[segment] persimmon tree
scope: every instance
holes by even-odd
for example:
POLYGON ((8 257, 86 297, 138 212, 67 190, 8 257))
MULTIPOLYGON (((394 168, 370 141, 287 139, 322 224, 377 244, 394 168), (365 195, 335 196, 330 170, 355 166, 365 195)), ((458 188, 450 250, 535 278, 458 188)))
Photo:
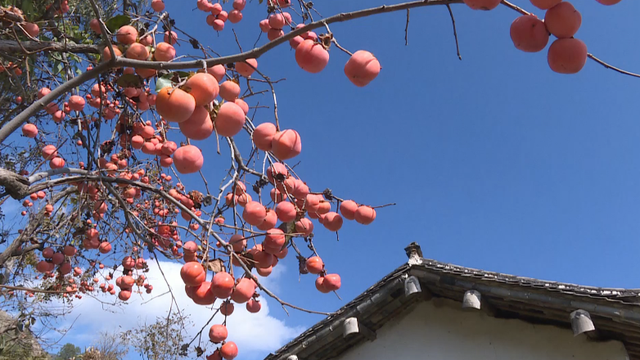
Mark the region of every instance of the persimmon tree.
MULTIPOLYGON (((394 4, 320 18, 312 2, 302 0, 192 1, 200 12, 188 21, 203 21, 221 36, 235 36, 230 26, 253 26, 259 39, 253 49, 218 57, 219 48, 180 30, 181 19, 172 17, 162 0, 3 0, 1 9, 0 58, 0 145, 0 180, 2 205, 10 198, 21 201, 23 220, 16 231, 6 223, 1 233, 2 301, 27 320, 48 315, 31 310, 37 305, 60 299, 69 305, 86 295, 114 304, 154 292, 145 275, 151 262, 172 261, 184 263, 180 274, 185 284, 171 284, 187 294, 196 306, 209 306, 226 319, 220 324, 204 323, 201 332, 214 344, 207 358, 232 360, 240 352, 226 326, 236 306, 244 306, 250 312, 261 311, 260 297, 269 296, 286 308, 314 312, 282 300, 260 282, 284 258, 294 258, 301 273, 314 275, 316 290, 326 294, 341 289, 341 280, 322 259, 312 239, 338 233, 347 220, 366 226, 376 220, 378 205, 332 193, 329 186, 298 177, 291 163, 302 152, 302 140, 293 121, 278 118, 277 83, 261 70, 260 57, 277 46, 291 47, 300 72, 322 73, 329 61, 344 61, 344 73, 356 90, 374 81, 382 68, 376 56, 363 48, 353 52, 341 46, 330 24, 391 12, 430 6, 447 6, 453 20, 452 4, 462 4, 464 11, 491 10, 503 5, 515 11, 509 32, 515 48, 529 53, 546 50, 550 71, 575 75, 589 59, 626 75, 639 76, 614 67, 587 52, 587 43, 574 37, 582 22, 579 10, 566 0, 531 0, 520 6, 501 0, 425 0, 394 4), (213 162, 227 173, 221 180, 201 171, 204 163, 213 162), (243 22, 243 11, 265 11, 266 17, 257 24, 243 22), (270 94, 269 110, 256 104, 254 94, 270 94), (203 153, 199 147, 206 142, 217 144, 218 153, 203 153)), ((621 0, 589 0, 612 6, 621 0)), ((195 349, 199 357, 203 352, 199 344, 195 349)), ((186 352, 193 341, 179 351, 186 352)))

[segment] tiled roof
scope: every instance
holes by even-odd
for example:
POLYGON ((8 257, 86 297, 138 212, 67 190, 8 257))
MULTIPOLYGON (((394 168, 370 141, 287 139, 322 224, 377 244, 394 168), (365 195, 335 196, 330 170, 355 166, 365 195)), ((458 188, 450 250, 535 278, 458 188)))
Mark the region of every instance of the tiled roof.
POLYGON ((398 315, 408 312, 418 303, 436 298, 444 298, 462 302, 465 292, 476 289, 481 295, 483 309, 498 318, 520 319, 529 322, 559 326, 571 330, 570 313, 581 308, 589 313, 596 330, 586 334, 591 337, 602 340, 620 340, 626 345, 630 360, 640 360, 640 289, 603 288, 548 281, 474 269, 423 258, 420 248, 415 242, 405 248, 410 261, 396 269, 339 310, 310 328, 274 353, 269 355, 265 360, 283 360, 294 355, 300 360, 329 360, 360 343, 372 339, 376 331, 398 315), (356 317, 361 327, 370 330, 344 338, 341 325, 348 317, 356 317), (423 292, 405 296, 405 280, 413 275, 419 282, 423 292))

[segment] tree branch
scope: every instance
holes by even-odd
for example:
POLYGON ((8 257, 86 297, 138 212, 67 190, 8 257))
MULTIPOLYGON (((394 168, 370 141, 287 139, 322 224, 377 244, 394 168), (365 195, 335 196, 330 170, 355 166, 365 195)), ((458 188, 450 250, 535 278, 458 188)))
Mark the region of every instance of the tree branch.
POLYGON ((587 56, 591 59, 608 69, 610 69, 622 74, 638 78, 640 78, 640 74, 638 74, 621 69, 611 65, 598 58, 592 54, 588 52, 587 56))
POLYGON ((20 42, 12 40, 0 40, 0 52, 9 53, 25 53, 25 50, 30 53, 45 51, 78 53, 93 54, 100 54, 100 46, 96 45, 79 44, 68 42, 45 42, 23 41, 20 42))
MULTIPOLYGON (((312 22, 298 29, 267 43, 259 48, 233 55, 216 58, 205 59, 207 67, 220 64, 225 64, 237 62, 252 58, 256 59, 268 51, 286 42, 295 37, 313 29, 324 27, 328 24, 348 21, 373 15, 405 10, 419 7, 437 5, 445 5, 457 3, 463 3, 463 0, 422 0, 392 5, 383 5, 379 7, 338 14, 318 21, 312 22)), ((181 62, 167 62, 145 61, 124 58, 121 57, 116 60, 116 67, 127 67, 146 68, 160 70, 172 70, 196 68, 202 67, 202 60, 187 61, 181 62)))
MULTIPOLYGON (((37 215, 35 219, 32 219, 24 230, 0 255, 0 268, 3 268, 6 262, 22 244, 24 242, 29 239, 32 233, 38 228, 42 221, 36 221, 44 216, 45 208, 43 207, 37 215)), ((72 186, 65 189, 54 196, 50 204, 55 204, 56 202, 72 193, 77 191, 76 187, 72 186)))
POLYGON ((9 9, 2 7, 0 9, 0 19, 14 22, 21 23, 25 21, 23 16, 20 15, 11 11, 9 11, 9 9))
POLYGON ((31 175, 28 179, 29 184, 32 184, 45 178, 50 177, 55 175, 68 174, 78 174, 82 175, 90 173, 85 170, 75 168, 63 167, 65 168, 51 169, 31 175))
MULTIPOLYGON (((216 65, 233 63, 259 57, 268 51, 308 31, 325 26, 331 23, 343 22, 378 14, 386 13, 433 5, 448 5, 456 3, 463 3, 463 0, 422 0, 392 5, 383 5, 379 7, 338 14, 318 21, 312 22, 302 27, 252 50, 233 55, 215 58, 178 62, 163 62, 134 60, 121 57, 113 57, 111 61, 102 63, 92 70, 72 79, 54 90, 46 96, 34 103, 14 118, 4 127, 0 129, 0 144, 29 118, 63 94, 91 79, 96 75, 104 72, 112 68, 125 67, 144 68, 160 70, 174 70, 196 68, 202 67, 203 61, 208 68, 216 65)), ((525 11, 505 0, 502 0, 504 5, 520 12, 525 11)))
POLYGON ((0 285, 0 288, 4 288, 9 290, 26 291, 34 293, 51 293, 56 294, 69 293, 73 293, 77 292, 77 290, 73 290, 69 291, 63 290, 55 291, 57 290, 44 290, 33 288, 18 286, 0 285))
MULTIPOLYGON (((193 220, 208 230, 208 233, 216 239, 223 247, 230 248, 230 245, 214 232, 212 232, 208 224, 181 203, 164 191, 147 184, 136 181, 120 178, 114 178, 91 174, 87 171, 87 175, 66 177, 53 180, 32 186, 28 189, 30 193, 52 186, 79 181, 100 181, 104 183, 125 183, 131 185, 140 187, 142 189, 158 194, 191 216, 193 220)), ((249 278, 253 279, 261 290, 280 303, 283 307, 287 307, 306 312, 325 315, 329 315, 332 313, 321 312, 305 309, 283 301, 272 292, 263 286, 247 267, 243 260, 238 257, 231 249, 231 256, 236 258, 249 278)), ((80 173, 84 170, 76 169, 67 169, 69 172, 80 173)), ((0 257, 0 267, 2 263, 3 253, 0 257)), ((23 234, 27 233, 26 230, 23 234)))
POLYGON ((28 179, 11 171, 4 169, 0 169, 0 186, 4 187, 6 192, 14 199, 19 200, 23 198, 29 194, 28 191, 30 183, 28 179))
MULTIPOLYGON (((0 144, 4 141, 25 122, 48 104, 67 92, 100 74, 112 68, 127 66, 140 68, 163 69, 167 70, 197 68, 202 67, 203 60, 198 60, 183 62, 166 62, 144 61, 129 59, 122 57, 112 57, 111 61, 102 63, 93 69, 78 76, 56 88, 43 98, 35 102, 0 129, 0 144)), ((462 3, 464 0, 421 0, 388 6, 384 5, 379 7, 351 12, 338 14, 309 24, 285 35, 258 48, 235 55, 208 59, 204 61, 208 67, 218 64, 226 64, 245 60, 251 58, 257 58, 273 48, 286 42, 296 36, 317 28, 323 27, 331 23, 342 22, 378 14, 404 10, 418 7, 434 5, 442 5, 454 3, 462 3)))
POLYGON ((0 143, 2 143, 15 131, 30 118, 43 109, 49 103, 87 81, 92 79, 111 68, 112 64, 107 62, 101 64, 89 71, 85 72, 78 76, 66 82, 60 86, 54 89, 48 94, 39 100, 36 101, 15 117, 0 129, 0 143))

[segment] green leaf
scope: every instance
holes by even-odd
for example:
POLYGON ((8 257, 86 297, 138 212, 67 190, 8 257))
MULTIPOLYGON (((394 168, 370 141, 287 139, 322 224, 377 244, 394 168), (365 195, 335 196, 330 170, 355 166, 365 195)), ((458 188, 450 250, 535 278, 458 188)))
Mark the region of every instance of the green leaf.
POLYGON ((57 75, 61 73, 64 66, 61 61, 55 60, 54 59, 53 66, 53 71, 54 75, 57 75))
POLYGON ((117 84, 122 87, 140 87, 142 84, 141 78, 138 75, 134 74, 124 74, 117 80, 117 84))
POLYGON ((175 77, 176 75, 183 79, 185 79, 191 76, 193 73, 185 71, 174 71, 173 74, 175 77))
POLYGON ((76 55, 74 54, 70 54, 68 55, 68 59, 69 59, 76 62, 81 62, 80 58, 76 55))
POLYGON ((130 17, 129 17, 125 15, 118 15, 106 21, 105 24, 108 30, 113 33, 118 29, 124 25, 128 25, 131 21, 130 17))
POLYGON ((21 8, 23 12, 29 19, 32 17, 33 13, 33 0, 23 0, 22 2, 22 6, 21 8))
POLYGON ((169 86, 173 85, 172 84, 171 80, 166 78, 157 78, 156 81, 156 92, 158 92, 163 88, 169 86))

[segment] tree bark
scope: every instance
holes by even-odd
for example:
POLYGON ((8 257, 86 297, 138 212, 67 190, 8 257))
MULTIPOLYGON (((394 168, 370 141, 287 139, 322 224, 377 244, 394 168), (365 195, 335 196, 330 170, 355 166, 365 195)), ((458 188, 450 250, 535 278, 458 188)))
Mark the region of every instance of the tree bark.
POLYGON ((75 53, 96 54, 100 54, 100 48, 98 45, 80 44, 69 42, 65 43, 61 42, 46 42, 24 41, 19 42, 14 40, 0 40, 0 52, 7 53, 25 53, 25 50, 29 52, 40 52, 44 51, 65 52, 75 53))
POLYGON ((5 188, 5 192, 9 194, 13 199, 19 200, 23 198, 29 194, 29 183, 28 179, 13 172, 5 169, 0 169, 0 186, 3 186, 5 188))
MULTIPOLYGON (((36 218, 31 220, 21 234, 13 240, 13 241, 0 255, 0 268, 4 268, 5 263, 9 260, 20 247, 21 245, 29 240, 31 236, 40 225, 41 221, 44 217, 44 206, 36 216, 36 218)), ((54 195, 51 203, 54 204, 61 199, 74 192, 77 191, 77 187, 71 186, 54 195)), ((7 172, 9 171, 1 169, 2 171, 7 172)))

